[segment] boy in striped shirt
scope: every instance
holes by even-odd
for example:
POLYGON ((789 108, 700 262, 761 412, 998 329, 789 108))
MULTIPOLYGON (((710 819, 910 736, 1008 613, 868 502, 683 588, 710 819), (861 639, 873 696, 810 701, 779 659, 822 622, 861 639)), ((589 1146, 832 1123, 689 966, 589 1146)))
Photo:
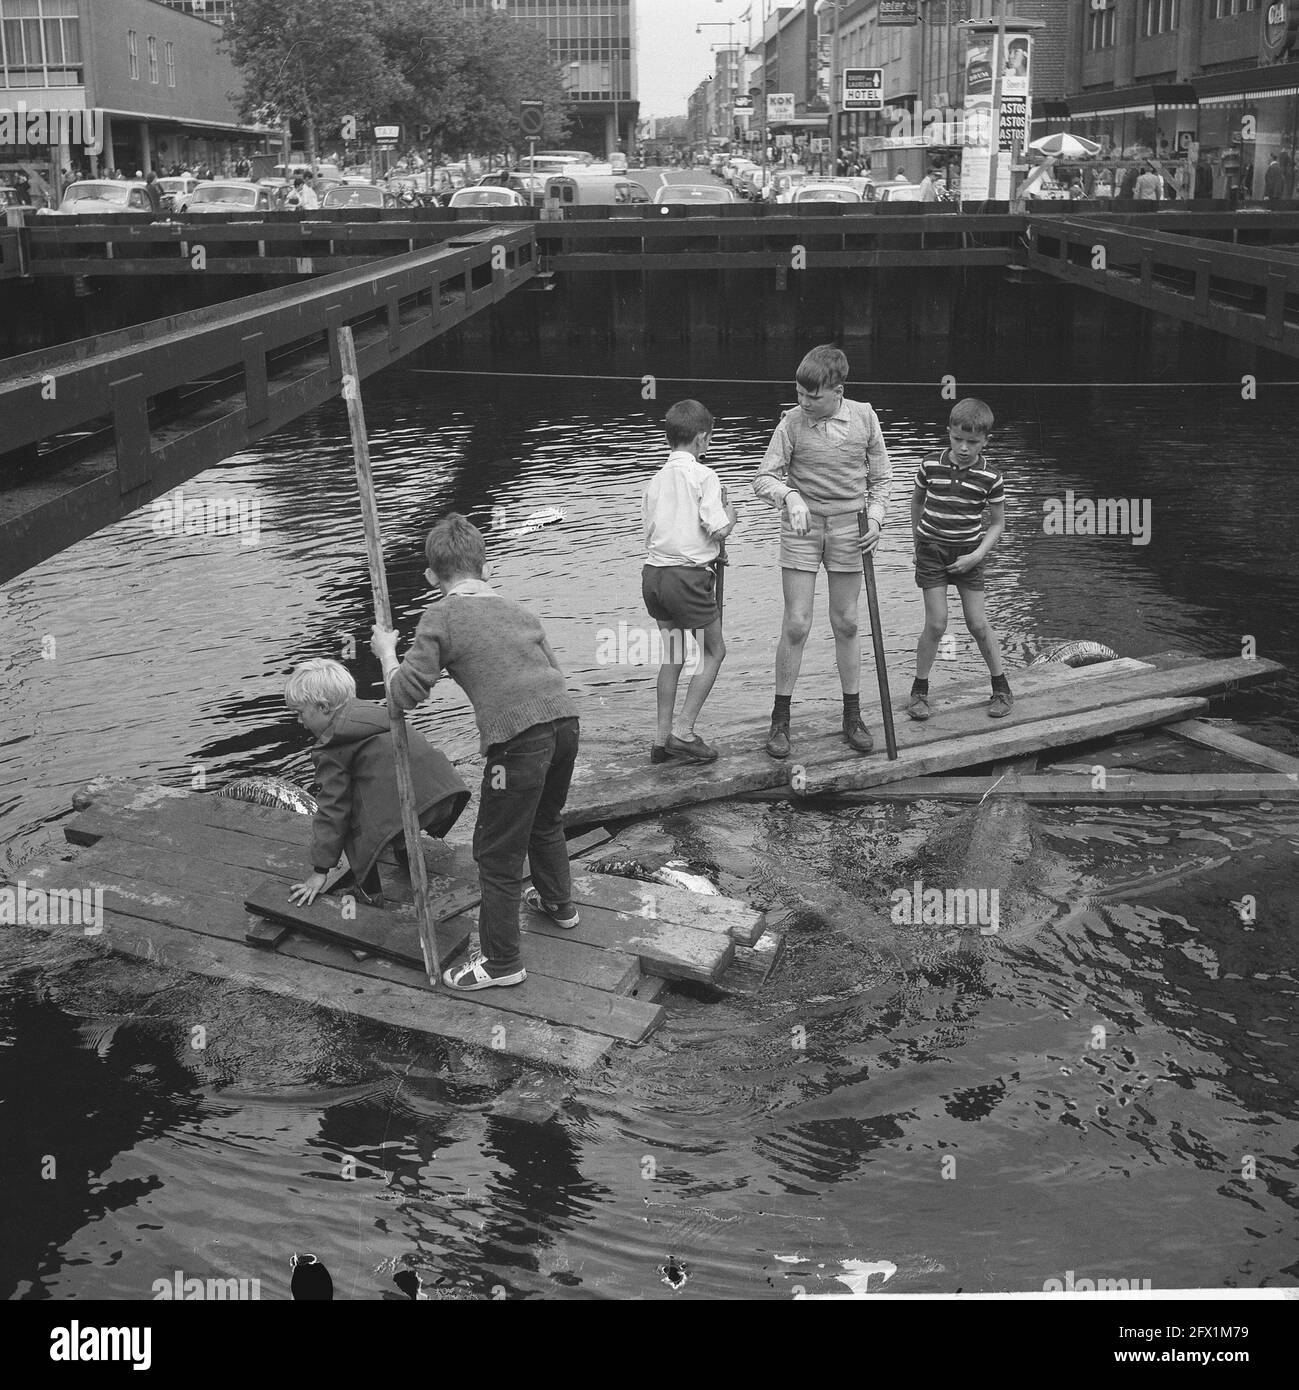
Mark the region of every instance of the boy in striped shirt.
POLYGON ((915 541, 916 581, 924 596, 925 624, 917 647, 916 674, 906 711, 916 721, 930 717, 928 676, 947 625, 947 586, 956 584, 966 623, 990 670, 992 691, 987 713, 994 718, 1006 717, 1013 705, 1013 696, 1003 670, 999 643, 986 617, 982 563, 1004 532, 1004 489, 1002 477, 983 455, 995 416, 983 401, 968 397, 953 406, 948 427, 949 446, 937 461, 924 461, 917 472, 910 514, 915 541), (990 525, 983 530, 984 508, 990 513, 990 525))

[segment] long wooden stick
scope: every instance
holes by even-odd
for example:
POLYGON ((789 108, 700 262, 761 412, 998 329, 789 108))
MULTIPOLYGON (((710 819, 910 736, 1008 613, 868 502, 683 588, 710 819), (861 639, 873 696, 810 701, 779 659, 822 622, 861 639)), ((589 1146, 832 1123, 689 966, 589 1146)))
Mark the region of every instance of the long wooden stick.
MULTIPOLYGON (((715 596, 719 619, 723 616, 725 582, 725 569, 728 563, 726 551, 726 542, 724 538, 719 541, 719 552, 714 562, 715 580, 715 596)), ((727 504, 727 492, 725 486, 721 488, 723 507, 727 504)))
MULTIPOLYGON (((898 755, 882 634, 876 579, 873 566, 873 555, 865 550, 862 554, 863 572, 867 594, 875 663, 881 703, 881 709, 888 760, 896 760, 898 755)), ((859 535, 864 539, 868 530, 868 521, 864 510, 858 514, 859 535)))
MULTIPOLYGON (((380 528, 360 387, 360 380, 351 329, 345 326, 336 331, 343 376, 342 393, 347 405, 377 624, 392 629, 391 608, 383 560, 380 528)), ((404 715, 389 703, 393 749, 404 836, 412 878, 422 954, 430 985, 438 985, 440 972, 434 921, 430 909, 426 868, 422 851, 409 753, 408 733, 404 715)))

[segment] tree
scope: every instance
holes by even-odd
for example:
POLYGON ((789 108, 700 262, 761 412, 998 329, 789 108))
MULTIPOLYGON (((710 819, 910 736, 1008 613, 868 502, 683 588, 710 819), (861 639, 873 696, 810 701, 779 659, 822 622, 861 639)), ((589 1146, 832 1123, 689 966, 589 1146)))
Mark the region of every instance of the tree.
POLYGON ((380 36, 382 10, 390 0, 240 0, 224 25, 222 41, 245 80, 239 103, 246 118, 265 106, 273 107, 283 119, 295 118, 303 123, 308 160, 314 163, 320 133, 340 126, 347 117, 354 117, 359 126, 406 96, 402 79, 388 61, 380 36))

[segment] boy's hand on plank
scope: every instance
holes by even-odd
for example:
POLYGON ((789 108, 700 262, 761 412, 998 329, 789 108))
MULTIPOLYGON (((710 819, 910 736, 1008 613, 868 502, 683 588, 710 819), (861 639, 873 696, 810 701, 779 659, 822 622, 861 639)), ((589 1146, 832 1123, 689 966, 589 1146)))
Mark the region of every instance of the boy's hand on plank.
POLYGON ((376 622, 372 627, 372 632, 370 645, 373 653, 382 663, 386 656, 395 662, 398 634, 396 630, 383 628, 376 622))
POLYGON ((299 905, 305 906, 310 905, 323 890, 330 877, 326 874, 313 872, 304 882, 293 885, 289 894, 290 900, 299 905))
POLYGON ((879 524, 875 519, 870 519, 867 524, 868 530, 859 540, 859 548, 863 554, 871 554, 877 546, 881 535, 881 529, 879 524))
POLYGON ((807 534, 810 528, 810 513, 802 498, 796 493, 792 491, 786 495, 785 504, 791 527, 795 535, 801 536, 807 534))

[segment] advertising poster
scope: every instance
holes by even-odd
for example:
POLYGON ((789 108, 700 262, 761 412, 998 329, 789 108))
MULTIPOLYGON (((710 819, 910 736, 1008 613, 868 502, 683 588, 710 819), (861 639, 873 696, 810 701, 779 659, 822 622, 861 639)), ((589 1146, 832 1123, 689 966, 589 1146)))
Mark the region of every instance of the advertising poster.
POLYGON ((1026 33, 1007 33, 1002 53, 996 31, 971 34, 967 52, 964 109, 965 124, 961 184, 962 199, 978 201, 988 198, 992 131, 996 74, 1000 71, 1000 118, 998 141, 997 189, 990 196, 1008 201, 1012 188, 1012 163, 1023 158, 1030 135, 1031 103, 1031 39, 1026 33))

